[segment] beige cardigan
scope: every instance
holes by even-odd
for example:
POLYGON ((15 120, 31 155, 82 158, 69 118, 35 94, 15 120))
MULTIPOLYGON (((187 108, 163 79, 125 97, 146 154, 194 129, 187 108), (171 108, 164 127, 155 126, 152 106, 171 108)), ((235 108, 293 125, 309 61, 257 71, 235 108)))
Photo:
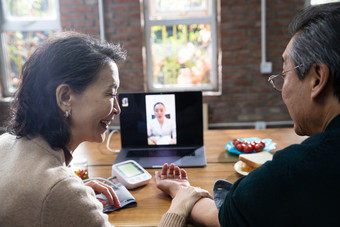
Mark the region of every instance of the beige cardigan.
POLYGON ((79 177, 76 176, 65 164, 65 156, 62 150, 53 150, 46 141, 39 137, 31 140, 24 138, 17 139, 15 136, 7 134, 0 135, 0 226, 46 226, 50 227, 57 226, 111 226, 108 220, 108 216, 102 212, 103 208, 102 204, 95 198, 95 194, 92 188, 85 186, 79 177))
POLYGON ((174 213, 168 213, 168 212, 163 215, 161 220, 158 226, 159 227, 182 227, 186 226, 185 219, 184 217, 174 213))

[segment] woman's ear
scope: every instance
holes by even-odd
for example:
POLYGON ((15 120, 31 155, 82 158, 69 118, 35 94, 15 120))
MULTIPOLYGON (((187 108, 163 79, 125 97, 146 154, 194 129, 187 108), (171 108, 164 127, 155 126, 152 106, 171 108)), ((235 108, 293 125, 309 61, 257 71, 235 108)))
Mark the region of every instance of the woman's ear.
POLYGON ((324 92, 327 87, 329 80, 330 76, 329 75, 329 69, 327 65, 323 64, 314 64, 311 69, 312 70, 313 78, 312 90, 311 94, 313 99, 317 98, 322 92, 324 92))
POLYGON ((72 91, 71 87, 67 84, 61 84, 57 87, 56 92, 56 100, 58 105, 62 112, 64 112, 64 113, 71 110, 71 95, 72 91))

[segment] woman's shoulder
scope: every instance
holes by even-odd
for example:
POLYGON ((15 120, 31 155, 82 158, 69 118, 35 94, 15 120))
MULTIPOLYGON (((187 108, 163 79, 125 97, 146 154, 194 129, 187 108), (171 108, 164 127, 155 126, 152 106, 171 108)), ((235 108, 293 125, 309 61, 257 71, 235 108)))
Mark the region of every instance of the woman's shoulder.
POLYGON ((3 145, 8 145, 6 146, 12 145, 21 146, 27 148, 31 146, 35 146, 37 145, 44 148, 45 149, 49 149, 49 145, 48 144, 42 137, 38 136, 19 136, 11 134, 6 132, 0 135, 0 146, 3 145))
POLYGON ((17 137, 7 132, 6 132, 0 135, 0 143, 2 143, 9 140, 10 139, 14 139, 17 137))
POLYGON ((4 151, 4 152, 12 149, 12 148, 15 143, 15 142, 17 139, 15 135, 12 135, 8 133, 4 133, 0 135, 0 151, 4 151))

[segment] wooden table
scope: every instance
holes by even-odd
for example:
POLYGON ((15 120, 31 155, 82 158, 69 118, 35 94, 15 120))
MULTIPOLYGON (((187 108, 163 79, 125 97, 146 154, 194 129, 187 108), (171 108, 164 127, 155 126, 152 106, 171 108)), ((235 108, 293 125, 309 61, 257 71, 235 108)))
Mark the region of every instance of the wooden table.
MULTIPOLYGON (((262 139, 269 138, 278 145, 276 151, 293 144, 302 142, 307 137, 301 137, 296 135, 293 129, 289 128, 282 128, 278 129, 267 129, 257 130, 253 129, 239 130, 210 130, 204 131, 204 142, 207 160, 207 166, 202 168, 186 168, 191 185, 200 187, 205 189, 212 193, 213 183, 219 179, 224 179, 231 182, 234 182, 241 177, 233 168, 234 164, 238 159, 238 157, 227 152, 224 147, 231 140, 235 138, 257 137, 262 139)), ((111 223, 116 226, 157 226, 163 214, 168 210, 171 200, 169 197, 158 190, 153 179, 152 179, 148 185, 130 191, 138 203, 137 207, 124 209, 110 213, 109 218, 111 223)), ((117 155, 117 154, 106 149, 106 140, 103 144, 91 143, 84 143, 80 145, 74 153, 75 158, 80 157, 88 159, 90 177, 102 177, 107 178, 111 176, 111 167, 117 155)), ((118 133, 112 135, 109 145, 111 149, 120 149, 120 135, 118 133)), ((159 169, 146 169, 152 175, 159 169)))

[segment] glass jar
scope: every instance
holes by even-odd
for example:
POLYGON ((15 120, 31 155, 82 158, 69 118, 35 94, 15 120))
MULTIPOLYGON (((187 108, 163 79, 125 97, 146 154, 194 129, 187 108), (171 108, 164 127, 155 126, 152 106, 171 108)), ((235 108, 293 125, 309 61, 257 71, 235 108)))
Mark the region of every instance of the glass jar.
POLYGON ((79 176, 82 180, 87 179, 89 178, 88 173, 88 164, 86 159, 74 159, 76 160, 72 160, 71 164, 71 168, 74 172, 75 174, 79 176))

